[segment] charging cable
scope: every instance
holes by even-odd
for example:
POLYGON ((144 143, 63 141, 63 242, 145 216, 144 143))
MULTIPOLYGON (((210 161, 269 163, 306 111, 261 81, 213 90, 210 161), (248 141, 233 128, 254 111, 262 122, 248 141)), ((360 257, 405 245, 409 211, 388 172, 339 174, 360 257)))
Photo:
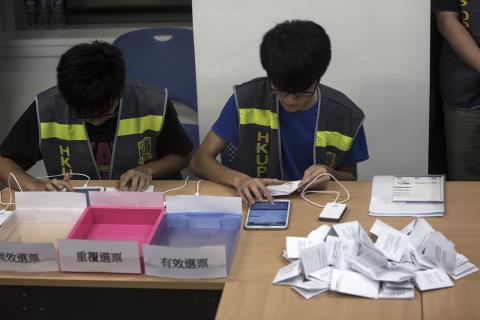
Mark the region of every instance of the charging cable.
POLYGON ((313 201, 312 201, 306 197, 306 195, 312 193, 329 194, 333 194, 337 195, 334 201, 336 203, 343 203, 347 202, 350 198, 350 194, 347 188, 336 178, 331 174, 329 173, 322 173, 317 176, 311 181, 306 186, 301 193, 301 198, 305 201, 313 205, 318 207, 325 208, 325 205, 320 204, 313 201), (347 196, 344 200, 338 202, 338 200, 340 196, 340 192, 336 191, 332 191, 312 190, 307 190, 314 182, 322 176, 328 176, 334 180, 342 187, 345 192, 347 196))
POLYGON ((170 189, 163 191, 161 192, 164 194, 169 192, 183 189, 186 185, 188 180, 190 179, 190 176, 187 176, 182 186, 170 189))
MULTIPOLYGON (((88 187, 88 185, 91 180, 91 179, 88 175, 80 173, 70 173, 71 176, 81 176, 87 178, 87 182, 82 186, 84 187, 88 187)), ((51 175, 36 177, 34 178, 36 179, 52 178, 57 177, 64 177, 67 173, 63 174, 51 175)))
POLYGON ((10 205, 15 205, 15 202, 13 202, 13 196, 11 190, 11 181, 12 177, 21 192, 23 192, 23 190, 16 177, 13 173, 10 172, 8 176, 8 180, 7 182, 8 188, 3 189, 0 193, 0 205, 1 204, 6 206, 1 210, 3 210, 7 209, 10 205), (6 203, 4 203, 1 199, 2 199, 2 195, 6 190, 10 190, 10 194, 9 201, 6 203))
POLYGON ((199 196, 200 194, 200 184, 203 180, 204 179, 199 179, 197 182, 196 188, 197 192, 196 190, 195 196, 199 196))

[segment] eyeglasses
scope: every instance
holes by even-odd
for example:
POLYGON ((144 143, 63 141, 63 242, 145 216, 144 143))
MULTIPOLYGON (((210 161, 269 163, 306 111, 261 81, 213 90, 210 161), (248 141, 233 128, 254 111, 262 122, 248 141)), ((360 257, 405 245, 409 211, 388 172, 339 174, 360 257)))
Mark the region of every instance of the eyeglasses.
POLYGON ((272 94, 279 98, 284 98, 290 95, 294 96, 296 98, 308 98, 312 97, 315 94, 316 90, 317 85, 318 87, 318 82, 317 82, 314 87, 316 88, 312 91, 308 91, 292 92, 283 91, 273 88, 271 88, 271 90, 272 94))

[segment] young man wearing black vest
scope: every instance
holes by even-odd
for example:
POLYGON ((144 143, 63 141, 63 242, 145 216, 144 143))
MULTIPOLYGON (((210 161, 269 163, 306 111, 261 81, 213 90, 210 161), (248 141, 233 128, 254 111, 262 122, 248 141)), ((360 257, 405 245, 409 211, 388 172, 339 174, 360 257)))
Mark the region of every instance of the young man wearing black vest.
MULTIPOLYGON (((330 173, 340 180, 356 180, 356 163, 369 159, 363 124, 364 114, 353 102, 340 92, 319 83, 331 60, 331 50, 329 37, 321 26, 311 21, 292 20, 280 23, 264 35, 260 50, 261 63, 268 77, 257 78, 234 87, 234 93, 227 102, 220 115, 192 160, 191 168, 198 175, 235 188, 245 201, 251 202, 264 199, 273 200, 266 186, 294 180, 301 180, 302 187, 322 173, 330 173), (216 159, 217 155, 222 152, 222 165, 216 159)), ((311 186, 321 188, 330 178, 324 175, 311 186)))
MULTIPOLYGON (((73 190, 69 182, 70 177, 84 179, 71 173, 87 174, 91 179, 119 179, 119 189, 123 190, 127 187, 132 191, 145 190, 154 178, 179 178, 179 171, 188 165, 192 144, 179 123, 176 112, 168 98, 167 90, 153 85, 125 79, 125 65, 120 51, 109 43, 95 41, 90 44, 80 44, 71 48, 61 56, 57 69, 57 85, 37 95, 36 99, 19 119, 0 147, 0 181, 7 185, 11 173, 15 176, 23 190, 36 191, 46 190, 55 191, 64 189, 73 190), (41 181, 24 172, 43 158, 48 175, 58 175, 65 174, 64 178, 41 181)), ((18 188, 13 182, 11 187, 18 188)))

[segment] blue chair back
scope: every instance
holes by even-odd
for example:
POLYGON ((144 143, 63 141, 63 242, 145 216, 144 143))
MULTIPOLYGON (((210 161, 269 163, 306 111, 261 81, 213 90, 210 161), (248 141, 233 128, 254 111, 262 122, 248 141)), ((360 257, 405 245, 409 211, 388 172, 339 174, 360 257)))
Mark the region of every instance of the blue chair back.
MULTIPOLYGON (((155 84, 168 89, 169 98, 180 102, 197 112, 196 78, 193 34, 192 30, 177 28, 154 28, 133 31, 122 35, 112 43, 122 51, 123 56, 126 66, 127 77, 155 84)), ((198 147, 199 142, 198 125, 182 124, 182 125, 196 147, 198 147)))

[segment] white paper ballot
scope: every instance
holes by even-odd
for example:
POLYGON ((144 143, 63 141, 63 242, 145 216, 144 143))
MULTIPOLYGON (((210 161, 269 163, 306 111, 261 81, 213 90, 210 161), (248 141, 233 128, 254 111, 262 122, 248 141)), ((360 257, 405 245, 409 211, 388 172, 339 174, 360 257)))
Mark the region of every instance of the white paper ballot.
POLYGON ((457 267, 453 273, 450 273, 450 275, 454 280, 458 280, 469 275, 479 271, 479 270, 480 269, 470 262, 467 262, 461 265, 462 266, 457 267))
POLYGON ((378 237, 385 232, 389 231, 393 232, 398 231, 398 230, 392 227, 386 223, 378 219, 376 219, 370 230, 370 232, 378 237))
POLYGON ((300 253, 300 260, 302 264, 304 273, 307 279, 310 279, 309 274, 314 271, 324 268, 328 266, 328 262, 325 243, 322 242, 314 246, 304 249, 300 253))
POLYGON ((373 176, 372 193, 369 209, 369 214, 376 216, 413 216, 417 217, 422 216, 443 216, 445 212, 445 202, 409 202, 405 201, 399 202, 393 201, 393 176, 373 176))
POLYGON ((447 274, 442 269, 436 268, 438 269, 433 269, 422 271, 416 272, 415 283, 417 287, 420 291, 424 291, 442 288, 450 287, 455 286, 447 274))
POLYGON ((270 192, 272 196, 278 196, 289 195, 297 190, 301 180, 296 180, 298 181, 290 181, 283 184, 277 185, 270 185, 266 187, 270 192))
POLYGON ((425 248, 427 239, 428 239, 430 233, 435 231, 427 221, 423 218, 419 218, 415 220, 413 228, 409 236, 409 241, 415 249, 419 252, 423 252, 425 248))
POLYGON ((445 238, 442 234, 438 232, 430 232, 427 240, 425 249, 424 256, 446 271, 447 272, 453 272, 455 268, 456 260, 456 253, 454 244, 450 241, 445 238))
POLYGON ((325 283, 330 284, 333 272, 334 269, 331 267, 327 267, 311 272, 309 275, 311 279, 313 279, 324 282, 325 283))
POLYGON ((414 299, 414 288, 395 288, 387 287, 383 285, 380 290, 378 295, 378 299, 414 299))
POLYGON ((383 287, 391 288, 395 288, 400 289, 400 288, 405 289, 413 289, 414 287, 414 286, 411 280, 406 280, 408 281, 400 282, 390 282, 386 281, 382 283, 383 287))
POLYGON ((409 235, 412 231, 414 227, 415 223, 416 220, 413 220, 405 226, 401 231, 403 234, 409 235))
POLYGON ((310 232, 307 236, 308 238, 318 240, 324 241, 327 235, 331 234, 332 230, 331 226, 327 225, 328 224, 323 224, 318 228, 310 232))
POLYGON ((393 261, 399 262, 408 245, 408 237, 402 233, 394 229, 385 229, 380 235, 375 243, 375 247, 381 251, 387 258, 393 261))
POLYGON ((365 297, 377 299, 379 290, 379 282, 370 279, 358 273, 344 270, 336 270, 336 268, 333 272, 331 281, 330 290, 352 295, 365 297))
POLYGON ((358 221, 351 221, 353 222, 349 222, 337 224, 333 225, 332 227, 338 236, 338 237, 343 238, 354 240, 359 240, 359 231, 360 225, 358 221))
POLYGON ((297 260, 282 268, 278 271, 272 283, 278 285, 292 285, 298 282, 304 281, 303 280, 303 275, 301 275, 301 269, 300 260, 297 260))
POLYGON ((392 201, 418 202, 442 202, 444 193, 444 176, 401 176, 403 177, 395 176, 393 180, 393 188, 392 201))
POLYGON ((305 249, 320 243, 323 242, 322 240, 306 238, 307 237, 286 237, 286 244, 287 258, 290 259, 298 259, 300 256, 300 252, 305 249))
POLYGON ((324 293, 328 291, 329 289, 329 285, 325 283, 313 280, 309 280, 311 281, 299 282, 296 283, 291 287, 306 299, 309 299, 313 297, 324 293))
POLYGON ((332 265, 336 268, 342 270, 348 268, 348 263, 346 258, 346 254, 353 256, 357 256, 358 254, 359 246, 357 241, 344 238, 343 239, 338 237, 328 236, 326 241, 327 255, 329 265, 332 265))

